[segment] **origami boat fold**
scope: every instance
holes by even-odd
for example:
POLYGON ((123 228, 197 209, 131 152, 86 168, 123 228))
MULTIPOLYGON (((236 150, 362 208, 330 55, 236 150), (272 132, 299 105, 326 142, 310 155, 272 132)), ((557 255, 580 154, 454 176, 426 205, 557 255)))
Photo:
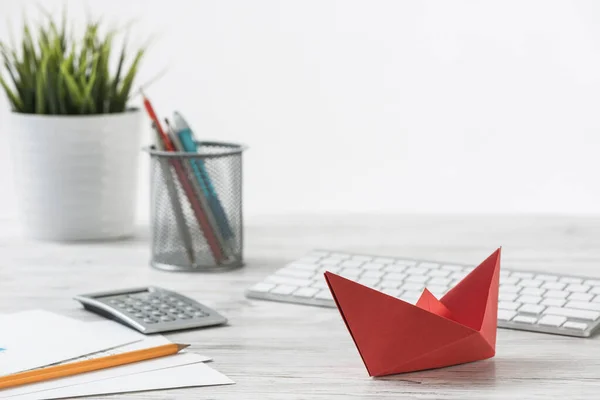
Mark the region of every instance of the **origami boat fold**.
POLYGON ((380 376, 450 366, 489 358, 495 355, 500 257, 500 248, 465 277, 439 300, 425 288, 416 306, 329 272, 324 274, 336 303, 370 376, 380 376))

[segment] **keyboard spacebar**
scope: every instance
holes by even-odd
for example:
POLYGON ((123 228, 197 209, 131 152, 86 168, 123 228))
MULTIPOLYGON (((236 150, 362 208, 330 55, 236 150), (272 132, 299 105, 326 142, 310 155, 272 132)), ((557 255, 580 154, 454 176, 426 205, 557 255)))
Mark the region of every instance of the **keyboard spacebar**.
POLYGON ((597 320, 600 316, 599 312, 583 310, 573 309, 568 308, 548 307, 542 312, 545 314, 555 315, 574 318, 593 321, 597 320))

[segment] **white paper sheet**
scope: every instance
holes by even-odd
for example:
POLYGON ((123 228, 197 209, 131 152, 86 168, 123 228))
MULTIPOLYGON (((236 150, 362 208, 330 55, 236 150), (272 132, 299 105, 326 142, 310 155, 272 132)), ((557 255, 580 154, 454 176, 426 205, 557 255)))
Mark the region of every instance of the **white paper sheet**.
POLYGON ((179 354, 122 366, 87 373, 64 378, 17 387, 8 389, 0 390, 0 399, 12 398, 10 399, 21 399, 21 395, 36 394, 41 398, 46 398, 46 393, 56 393, 56 390, 67 389, 72 386, 85 385, 103 380, 110 380, 146 372, 182 366, 183 365, 205 362, 211 360, 207 357, 193 353, 179 353, 179 354))
POLYGON ((46 400, 86 396, 166 389, 189 387, 234 384, 232 380, 203 363, 197 363, 177 367, 157 370, 131 375, 108 379, 57 389, 11 397, 11 400, 46 400))
POLYGON ((76 358, 81 356, 140 341, 142 337, 139 333, 111 321, 101 321, 93 323, 83 322, 41 310, 33 310, 14 314, 0 315, 0 348, 4 349, 0 354, 0 376, 40 367, 76 358))

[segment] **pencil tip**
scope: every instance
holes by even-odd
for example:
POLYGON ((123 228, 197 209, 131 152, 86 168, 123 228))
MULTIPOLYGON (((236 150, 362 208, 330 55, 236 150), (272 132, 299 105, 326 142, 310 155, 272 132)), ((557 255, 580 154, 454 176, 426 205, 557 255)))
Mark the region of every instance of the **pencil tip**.
POLYGON ((182 351, 181 350, 186 348, 190 346, 189 344, 177 344, 178 351, 182 351))

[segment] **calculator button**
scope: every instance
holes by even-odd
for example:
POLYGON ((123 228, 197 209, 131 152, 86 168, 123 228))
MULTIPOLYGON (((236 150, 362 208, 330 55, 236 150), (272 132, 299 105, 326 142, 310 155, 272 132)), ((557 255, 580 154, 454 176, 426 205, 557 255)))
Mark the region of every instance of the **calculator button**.
POLYGON ((182 319, 189 319, 190 317, 189 315, 185 314, 177 314, 177 318, 182 319))
POLYGON ((154 304, 158 304, 161 303, 161 300, 156 298, 154 298, 149 301, 154 304))
POLYGON ((155 312, 154 310, 151 314, 155 316, 161 316, 166 315, 162 312, 157 310, 155 312))
POLYGON ((176 301, 176 305, 181 307, 186 305, 186 303, 182 301, 176 301))
POLYGON ((150 324, 158 322, 156 319, 152 318, 144 318, 143 322, 150 324))
POLYGON ((152 306, 143 306, 142 309, 146 311, 150 311, 154 309, 152 306))
POLYGON ((202 317, 208 315, 206 314, 201 311, 196 311, 192 314, 196 317, 202 317))
POLYGON ((130 307, 125 310, 125 311, 129 313, 135 313, 137 310, 130 307))
POLYGON ((194 311, 196 308, 192 306, 186 306, 185 309, 189 311, 194 311))
POLYGON ((175 319, 169 316, 165 315, 159 318, 161 319, 161 320, 166 322, 171 321, 172 321, 175 319))
POLYGON ((146 315, 141 313, 136 313, 135 312, 134 317, 138 318, 142 318, 146 315))
POLYGON ((170 308, 171 306, 167 304, 166 304, 162 303, 164 304, 160 304, 159 308, 164 309, 170 308))

